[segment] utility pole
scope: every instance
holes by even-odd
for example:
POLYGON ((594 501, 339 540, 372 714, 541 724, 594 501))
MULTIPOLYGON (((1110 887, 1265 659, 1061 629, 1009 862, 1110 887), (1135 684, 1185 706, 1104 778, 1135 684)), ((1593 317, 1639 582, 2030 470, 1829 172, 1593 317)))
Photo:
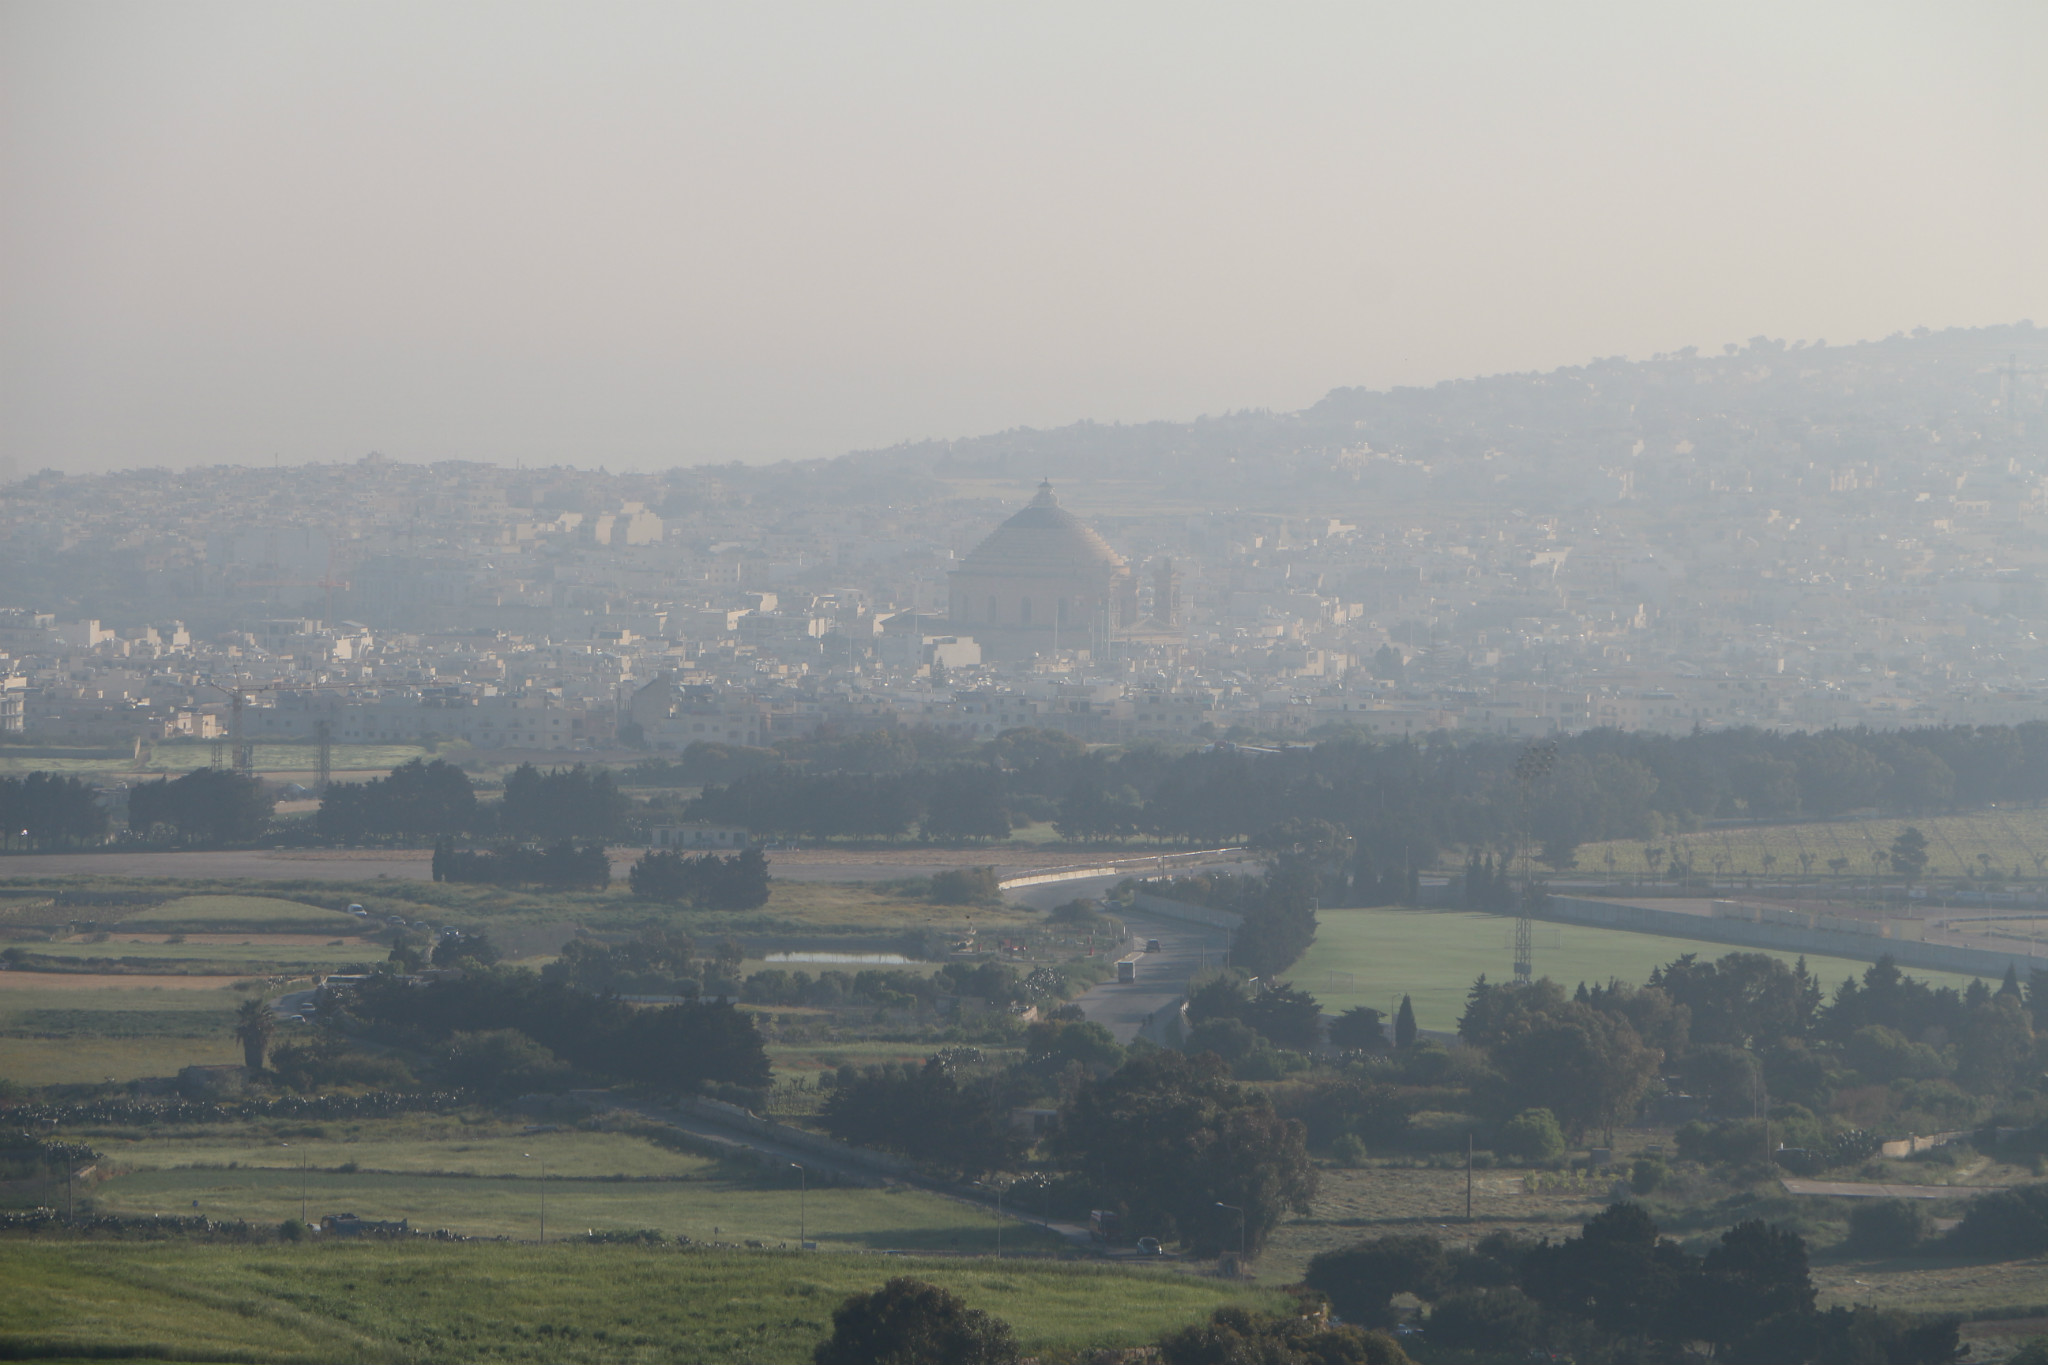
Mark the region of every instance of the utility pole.
POLYGON ((1469 1223, 1473 1220, 1473 1170, 1474 1152, 1472 1135, 1468 1130, 1466 1176, 1466 1198, 1465 1219, 1469 1223))
POLYGON ((1002 1241, 1003 1219, 1002 1201, 1006 1191, 1005 1187, 978 1181, 974 1183, 993 1191, 996 1198, 995 1255, 1000 1258, 1002 1254, 1002 1241))
POLYGON ((800 1252, 805 1249, 807 1242, 807 1169, 799 1163, 791 1162, 791 1166, 799 1171, 800 1179, 800 1203, 799 1248, 800 1252))
MULTIPOLYGON (((539 1239, 539 1245, 545 1246, 545 1188, 546 1170, 544 1158, 540 1162, 539 1239)), ((524 1153, 525 1158, 532 1159, 532 1153, 524 1153)))
POLYGON ((317 762, 316 791, 324 796, 331 781, 332 729, 330 720, 322 719, 316 723, 316 735, 318 747, 317 762))

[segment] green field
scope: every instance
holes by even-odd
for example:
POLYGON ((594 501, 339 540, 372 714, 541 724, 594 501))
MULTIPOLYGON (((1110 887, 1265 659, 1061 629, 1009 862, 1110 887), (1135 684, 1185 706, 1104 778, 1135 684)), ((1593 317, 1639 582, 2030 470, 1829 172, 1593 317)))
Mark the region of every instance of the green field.
POLYGON ((1275 1307, 1270 1296, 1212 1279, 1046 1262, 888 1258, 788 1252, 704 1252, 580 1245, 427 1244, 265 1245, 12 1242, 0 1245, 0 1355, 264 1362, 504 1361, 544 1365, 665 1360, 799 1365, 830 1330, 830 1312, 846 1297, 905 1273, 934 1281, 1011 1323, 1027 1351, 1141 1343, 1236 1300, 1275 1307))
POLYGON ((568 1130, 544 1133, 527 1133, 523 1122, 474 1115, 428 1116, 362 1121, 301 1123, 282 1121, 214 1128, 161 1128, 120 1135, 96 1134, 87 1139, 115 1169, 164 1171, 190 1167, 230 1167, 296 1171, 301 1160, 313 1168, 332 1169, 349 1162, 374 1172, 524 1178, 537 1175, 536 1161, 546 1160, 550 1176, 568 1179, 705 1179, 717 1173, 718 1161, 690 1150, 675 1150, 629 1132, 568 1130))
POLYGON ((30 988, 14 984, 33 974, 12 972, 0 994, 0 1078, 31 1085, 131 1080, 143 1077, 173 1075, 183 1066, 226 1064, 241 1061, 241 1050, 229 1037, 234 1009, 250 995, 227 989, 168 989, 147 984, 148 978, 129 978, 138 984, 100 988, 63 986, 64 977, 37 976, 30 988))
MULTIPOLYGON (((1512 918, 1480 912, 1394 909, 1321 910, 1316 940, 1288 974, 1294 984, 1312 994, 1332 1013, 1360 1005, 1391 1011, 1404 993, 1411 996, 1421 1028, 1453 1030, 1472 982, 1483 972, 1491 980, 1512 979, 1512 918)), ((1615 977, 1641 985, 1652 969, 1688 952, 1712 959, 1737 951, 1762 952, 1790 963, 1799 955, 1618 930, 1539 923, 1535 927, 1535 972, 1573 988, 1581 981, 1599 983, 1615 977)), ((1861 976, 1870 966, 1865 962, 1808 955, 1808 965, 1830 991, 1848 975, 1861 976)), ((1967 986, 1969 977, 1915 970, 1911 974, 1942 985, 1967 986)))
POLYGON ((137 929, 217 930, 222 931, 267 929, 297 932, 359 933, 361 922, 347 912, 274 897, 223 895, 183 896, 120 918, 123 927, 137 929))
POLYGON ((190 942, 180 943, 127 941, 117 932, 106 942, 74 941, 38 944, 30 950, 38 957, 86 965, 105 961, 120 964, 121 969, 153 974, 238 975, 298 975, 316 971, 337 971, 354 965, 385 960, 390 951, 380 944, 358 942, 333 945, 278 944, 257 936, 243 943, 190 942))
POLYGON ((0 1078, 27 1085, 118 1082, 176 1074, 184 1066, 233 1064, 242 1061, 242 1050, 223 1033, 218 1038, 78 1038, 58 1039, 0 1036, 0 1078))
POLYGON ((2048 874, 2048 809, 2013 808, 1910 819, 1883 818, 1724 828, 1647 840, 1620 840, 1582 846, 1577 853, 1577 869, 1596 874, 1610 867, 1621 876, 1643 876, 1652 866, 1644 857, 1646 848, 1666 849, 1665 868, 1672 858, 1690 858, 1695 873, 1795 879, 1824 883, 1831 879, 1830 861, 1847 858, 1846 878, 1869 878, 1874 866, 1872 854, 1888 850, 1893 839, 1910 824, 1928 839, 1926 876, 1946 878, 1985 874, 1984 855, 1997 876, 2037 881, 2048 874))
MULTIPOLYGON (((538 1162, 547 1144, 538 1140, 530 1177, 473 1177, 384 1172, 309 1171, 305 1177, 309 1215, 350 1211, 371 1219, 408 1219, 414 1226, 478 1236, 537 1237, 543 1192, 551 1236, 591 1229, 649 1229, 702 1241, 796 1246, 801 1218, 809 1238, 825 1249, 989 1253, 995 1248, 995 1220, 984 1210, 916 1189, 814 1188, 800 1196, 796 1174, 790 1171, 785 1188, 721 1179, 623 1179, 614 1177, 538 1178, 538 1162)), ((149 1169, 119 1176, 94 1191, 95 1211, 140 1215, 202 1213, 209 1217, 275 1225, 301 1211, 301 1175, 296 1169, 149 1169)), ((1005 1251, 1052 1252, 1059 1239, 1011 1219, 1002 1230, 1005 1251)))
MULTIPOLYGON (((759 1168, 751 1160, 702 1156, 689 1138, 652 1139, 665 1129, 525 1132, 523 1123, 473 1114, 309 1123, 266 1121, 209 1128, 66 1133, 99 1149, 106 1177, 89 1190, 93 1211, 136 1215, 191 1214, 274 1225, 305 1210, 312 1216, 345 1211, 473 1236, 537 1237, 544 1196, 551 1234, 592 1229, 651 1229, 700 1241, 795 1245, 800 1224, 824 1249, 989 1252, 995 1248, 997 1227, 989 1210, 915 1188, 801 1187, 795 1171, 759 1168)), ((1060 1241, 1037 1227, 1010 1220, 1001 1234, 1005 1251, 1054 1252, 1060 1241)))
MULTIPOLYGON (((287 881, 267 884, 268 897, 245 895, 249 883, 227 878, 209 880, 103 876, 42 878, 24 874, 0 877, 0 921, 39 925, 93 917, 103 928, 310 931, 345 929, 352 921, 341 908, 359 902, 374 915, 395 915, 516 936, 522 928, 576 924, 610 932, 659 925, 687 933, 707 946, 726 933, 776 939, 776 947, 794 949, 821 943, 866 951, 892 951, 904 934, 959 933, 969 926, 990 931, 1031 927, 1043 921, 1039 912, 1012 905, 944 907, 877 883, 841 883, 775 879, 767 906, 744 912, 701 911, 634 898, 622 878, 605 891, 553 891, 425 881, 287 881), (84 910, 53 907, 48 898, 57 891, 132 892, 180 897, 144 910, 116 905, 84 910)), ((33 870, 35 860, 23 857, 8 867, 33 870)), ((817 964, 790 964, 814 971, 817 964)))

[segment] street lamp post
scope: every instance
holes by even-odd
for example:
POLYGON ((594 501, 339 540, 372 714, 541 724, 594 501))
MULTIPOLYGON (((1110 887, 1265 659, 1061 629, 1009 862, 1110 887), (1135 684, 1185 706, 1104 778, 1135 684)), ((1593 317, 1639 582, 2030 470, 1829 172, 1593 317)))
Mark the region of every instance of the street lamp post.
MULTIPOLYGON (((301 1217, 300 1222, 303 1226, 307 1223, 308 1209, 307 1186, 307 1157, 304 1149, 301 1149, 301 1217)), ((288 1142, 281 1142, 279 1146, 287 1148, 292 1145, 288 1142)))
POLYGON ((800 1179, 800 1206, 799 1251, 804 1250, 807 1242, 807 1170, 802 1164, 791 1162, 791 1166, 799 1171, 800 1179))
POLYGON ((1240 1226, 1239 1273, 1242 1273, 1245 1257, 1246 1214, 1243 1208, 1216 1200, 1216 1207, 1227 1209, 1238 1213, 1240 1226))
POLYGON ((995 1254, 999 1259, 1002 1252, 1003 1211, 1002 1205, 1006 1187, 979 1181, 975 1181, 976 1185, 990 1189, 994 1192, 996 1199, 995 1254))

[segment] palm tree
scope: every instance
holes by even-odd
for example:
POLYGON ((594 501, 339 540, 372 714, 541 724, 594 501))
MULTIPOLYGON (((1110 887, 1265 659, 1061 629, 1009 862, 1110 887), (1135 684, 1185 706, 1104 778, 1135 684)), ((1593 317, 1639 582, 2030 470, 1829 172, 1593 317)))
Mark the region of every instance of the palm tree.
POLYGON ((238 1008, 233 1035, 243 1046, 246 1066, 251 1070, 263 1070, 269 1043, 274 1033, 276 1024, 275 1015, 266 1001, 257 999, 245 1002, 238 1008))

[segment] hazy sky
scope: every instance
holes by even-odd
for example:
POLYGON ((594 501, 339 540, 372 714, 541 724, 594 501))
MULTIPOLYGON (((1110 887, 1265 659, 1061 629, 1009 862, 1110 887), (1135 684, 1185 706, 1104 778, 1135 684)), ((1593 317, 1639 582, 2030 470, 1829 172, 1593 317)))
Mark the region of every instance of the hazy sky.
POLYGON ((568 4, 0 3, 0 462, 17 470, 390 456, 639 466, 824 454, 926 436, 1308 404, 1336 385, 1388 386, 1770 336, 1848 341, 1903 329, 2048 319, 2048 5, 1955 3, 1282 4, 568 4))

